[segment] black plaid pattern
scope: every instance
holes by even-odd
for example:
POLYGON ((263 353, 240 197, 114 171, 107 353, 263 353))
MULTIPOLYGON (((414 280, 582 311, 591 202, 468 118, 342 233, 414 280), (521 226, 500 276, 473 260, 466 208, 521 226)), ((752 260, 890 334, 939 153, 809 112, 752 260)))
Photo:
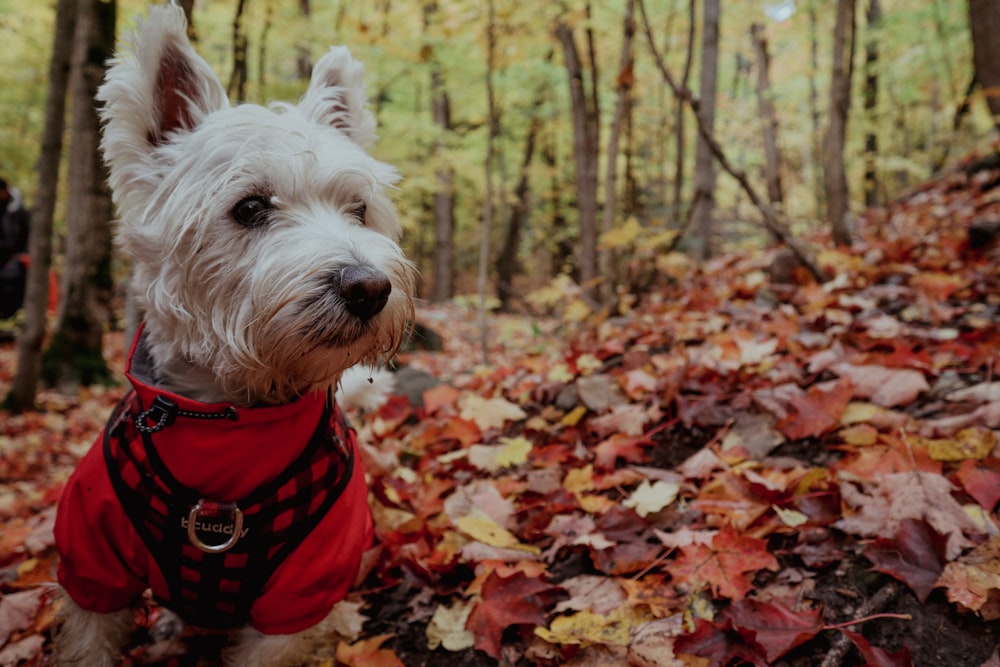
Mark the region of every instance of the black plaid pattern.
POLYGON ((161 569, 169 589, 163 603, 194 625, 210 628, 229 628, 247 624, 251 607, 272 574, 328 512, 346 487, 353 469, 354 433, 347 425, 340 410, 328 400, 313 435, 301 455, 273 481, 262 486, 236 504, 242 511, 246 534, 228 551, 210 554, 192 545, 183 524, 201 497, 196 490, 186 488, 175 479, 156 452, 154 434, 138 432, 133 419, 144 411, 134 392, 120 401, 105 430, 104 453, 109 475, 118 498, 133 525, 161 569))

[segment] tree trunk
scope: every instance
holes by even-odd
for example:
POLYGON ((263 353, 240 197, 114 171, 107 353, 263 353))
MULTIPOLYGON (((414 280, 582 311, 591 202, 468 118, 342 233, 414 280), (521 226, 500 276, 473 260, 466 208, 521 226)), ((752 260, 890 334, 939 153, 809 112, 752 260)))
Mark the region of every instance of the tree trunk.
POLYGON ((995 0, 968 0, 969 21, 973 46, 973 60, 976 76, 982 88, 996 127, 1000 130, 1000 41, 997 37, 1000 33, 1000 4, 995 0))
MULTIPOLYGON (((686 132, 685 128, 686 106, 685 100, 679 97, 677 98, 675 134, 676 139, 675 170, 673 188, 672 217, 677 224, 681 220, 682 210, 682 200, 686 146, 686 132)), ((695 0, 689 0, 688 7, 688 31, 684 63, 680 83, 681 88, 687 89, 692 68, 695 38, 696 12, 696 5, 695 0)))
POLYGON ((865 207, 877 206, 879 185, 877 169, 878 139, 876 132, 878 125, 877 107, 878 95, 878 54, 877 31, 881 21, 881 9, 879 0, 869 0, 866 18, 868 32, 865 51, 866 56, 865 69, 864 102, 866 129, 865 135, 863 189, 865 207))
MULTIPOLYGON (((436 171, 438 187, 433 196, 434 220, 434 236, 433 279, 430 300, 439 303, 451 299, 454 293, 455 251, 454 243, 455 225, 454 209, 455 205, 455 170, 445 162, 436 171)), ((452 130, 450 99, 440 63, 432 60, 430 64, 430 87, 432 120, 444 136, 452 130)), ((424 30, 428 29, 433 16, 438 10, 437 2, 424 2, 423 9, 424 30)), ((447 146, 441 141, 435 145, 435 152, 442 152, 447 146)))
MULTIPOLYGON (((508 311, 514 298, 513 280, 517 269, 517 260, 522 230, 529 213, 530 166, 536 147, 537 137, 542 125, 541 119, 536 115, 532 119, 525 141, 525 148, 519 178, 514 191, 514 201, 509 214, 506 236, 497 260, 497 294, 501 311, 508 311)), ((541 105, 540 98, 536 98, 535 109, 541 105)))
POLYGON ((486 66, 487 132, 487 143, 485 161, 485 186, 483 215, 481 224, 478 275, 479 316, 481 355, 481 360, 484 365, 489 364, 488 347, 488 333, 486 295, 488 280, 490 241, 494 212, 494 197, 493 174, 496 137, 498 132, 498 122, 493 81, 495 66, 496 36, 496 21, 494 0, 488 0, 488 12, 486 36, 487 49, 486 66))
MULTIPOLYGON (((634 0, 627 0, 623 25, 622 46, 618 77, 616 81, 617 91, 616 103, 611 126, 607 154, 607 169, 605 179, 605 196, 601 232, 606 233, 612 229, 618 208, 617 203, 616 189, 619 142, 634 80, 632 44, 635 31, 634 10, 634 0)), ((611 265, 611 254, 608 249, 600 252, 600 263, 601 275, 608 277, 612 276, 611 265)), ((602 303, 608 303, 614 291, 608 289, 609 285, 605 284, 600 291, 602 303)))
POLYGON ((230 99, 238 103, 246 100, 246 91, 248 76, 248 65, 247 61, 248 43, 244 23, 244 18, 247 0, 238 0, 236 12, 232 24, 233 52, 233 68, 227 88, 227 93, 230 99))
MULTIPOLYGON (((702 262, 709 258, 712 252, 714 194, 716 174, 711 148, 705 137, 700 136, 696 146, 694 181, 694 189, 688 247, 691 255, 696 261, 702 262)), ((720 8, 720 0, 705 0, 703 7, 703 26, 700 83, 700 123, 707 134, 712 134, 714 129, 717 84, 720 8)))
MULTIPOLYGON (((599 142, 599 118, 595 95, 588 96, 582 66, 574 37, 568 25, 559 21, 555 33, 563 49, 564 63, 569 81, 571 110, 573 125, 573 149, 576 168, 576 186, 579 238, 577 261, 578 280, 590 296, 594 295, 594 281, 597 276, 597 205, 599 142)), ((592 76, 590 85, 596 83, 592 76)))
POLYGON ((97 109, 92 101, 103 78, 105 64, 114 48, 116 7, 114 0, 90 0, 79 3, 74 42, 73 67, 70 80, 72 103, 68 182, 69 195, 65 262, 61 285, 62 295, 54 335, 43 361, 45 377, 59 386, 62 391, 73 393, 80 386, 108 381, 111 377, 103 356, 102 342, 104 329, 109 319, 112 287, 111 270, 111 230, 112 204, 106 181, 106 172, 99 153, 99 122, 97 109))
POLYGON ((811 148, 807 160, 811 165, 811 175, 815 204, 815 216, 817 220, 821 219, 827 197, 826 186, 826 174, 824 161, 822 157, 825 153, 823 146, 824 142, 821 131, 819 100, 817 81, 819 73, 818 20, 816 4, 821 0, 808 0, 807 7, 810 30, 809 106, 811 125, 811 148))
POLYGON ((827 220, 830 225, 834 242, 838 245, 850 245, 851 238, 848 220, 848 190, 845 160, 845 144, 850 101, 855 23, 855 0, 838 0, 833 47, 833 66, 831 79, 829 123, 826 150, 828 206, 827 211, 827 220))
MULTIPOLYGON (((300 44, 296 46, 296 72, 299 80, 306 81, 310 80, 313 64, 308 44, 300 44)), ((308 22, 311 12, 310 0, 299 0, 298 4, 299 8, 299 15, 304 22, 308 22)), ((343 4, 340 9, 343 11, 343 4)), ((339 25, 338 21, 335 25, 339 25)))
POLYGON ((637 0, 651 54, 664 80, 676 96, 684 100, 691 108, 694 113, 700 139, 704 141, 722 169, 736 180, 753 205, 760 211, 765 226, 778 240, 786 245, 818 281, 822 282, 828 280, 823 271, 807 248, 793 236, 774 209, 758 195, 743 171, 736 169, 726 155, 724 149, 709 130, 699 110, 699 101, 695 99, 690 90, 679 86, 672 76, 656 46, 643 0, 637 0))
POLYGON ((25 301, 23 330, 18 338, 17 353, 17 367, 5 405, 13 411, 24 411, 34 406, 41 363, 41 352, 45 334, 49 296, 49 276, 52 254, 52 234, 65 122, 65 108, 77 11, 77 0, 59 0, 56 9, 52 54, 49 67, 49 82, 41 149, 36 168, 37 186, 31 220, 28 251, 31 261, 28 272, 25 301))
POLYGON ((780 159, 777 139, 778 119, 771 97, 769 77, 769 57, 764 29, 761 24, 753 24, 750 28, 755 50, 757 69, 757 86, 758 108, 763 126, 763 138, 765 157, 765 178, 769 200, 772 205, 780 208, 783 201, 783 195, 780 171, 780 159))
MULTIPOLYGON (((455 230, 454 205, 454 169, 449 166, 441 166, 437 171, 438 190, 434 194, 435 240, 433 264, 433 289, 430 299, 435 302, 443 302, 450 299, 454 292, 454 236, 455 230)), ((435 124, 445 132, 451 129, 450 99, 445 87, 440 67, 434 64, 431 73, 431 98, 433 119, 435 124)))

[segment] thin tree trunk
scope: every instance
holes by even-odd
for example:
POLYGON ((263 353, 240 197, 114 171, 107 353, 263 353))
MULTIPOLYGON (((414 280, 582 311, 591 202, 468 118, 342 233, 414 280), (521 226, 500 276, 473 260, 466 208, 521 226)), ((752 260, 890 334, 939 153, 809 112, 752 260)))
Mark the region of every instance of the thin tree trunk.
POLYGON ((1000 131, 1000 38, 1000 4, 995 0, 969 0, 968 8, 973 50, 973 61, 977 79, 982 87, 989 110, 992 115, 996 127, 1000 131))
MULTIPOLYGON (((677 101, 675 137, 676 137, 675 170, 673 188, 673 197, 672 216, 675 221, 680 221, 682 213, 682 200, 686 147, 685 123, 686 111, 686 102, 678 96, 677 101)), ((687 89, 693 62, 696 18, 696 0, 689 0, 688 7, 688 31, 684 63, 680 83, 681 88, 687 89)))
POLYGON ((771 95, 769 76, 769 55, 763 25, 754 23, 751 27, 751 34, 755 48, 757 69, 757 86, 758 108, 763 126, 763 138, 765 157, 765 178, 770 204, 780 208, 783 202, 783 195, 780 162, 777 137, 778 121, 771 95))
POLYGON ((104 329, 109 319, 112 287, 111 270, 111 230, 112 204, 106 181, 106 172, 99 153, 99 122, 97 109, 92 101, 103 78, 105 63, 112 54, 115 36, 115 1, 89 0, 79 3, 74 43, 73 68, 70 81, 72 104, 68 183, 69 197, 65 262, 61 285, 62 296, 54 336, 43 361, 46 378, 56 383, 62 391, 73 393, 79 386, 108 381, 110 374, 103 356, 102 342, 104 329))
MULTIPOLYGON (((714 195, 716 174, 712 151, 707 139, 702 134, 697 142, 695 160, 693 207, 687 247, 691 255, 696 261, 703 262, 711 256, 713 249, 713 239, 714 195)), ((712 135, 714 130, 716 93, 717 89, 720 8, 720 0, 705 0, 703 6, 702 45, 698 117, 699 126, 704 128, 706 134, 712 135)))
POLYGON ((863 189, 865 207, 877 206, 879 185, 877 168, 878 146, 878 138, 876 131, 878 118, 877 113, 878 89, 878 45, 877 38, 879 25, 881 24, 881 9, 879 0, 869 0, 866 18, 868 32, 865 51, 866 56, 865 67, 864 103, 866 129, 865 135, 863 189))
POLYGON ((28 251, 31 262, 28 270, 24 314, 24 326, 17 343, 17 367, 5 405, 13 411, 24 411, 34 406, 41 363, 41 354, 46 328, 49 293, 49 277, 52 255, 52 233, 64 133, 66 100, 77 11, 77 0, 59 0, 56 9, 55 27, 49 71, 48 95, 45 110, 45 121, 40 153, 36 167, 37 184, 34 207, 31 214, 28 251))
MULTIPOLYGON (((453 296, 454 282, 454 235, 455 229, 454 206, 454 169, 449 166, 442 166, 437 171, 438 188, 434 195, 435 239, 432 301, 441 302, 449 300, 453 296)), ((439 65, 434 65, 431 74, 431 83, 432 111, 434 122, 443 131, 451 130, 450 98, 445 88, 439 65)))
MULTIPOLYGON (((297 55, 296 60, 296 72, 299 80, 308 81, 311 75, 313 64, 308 44, 300 44, 296 46, 297 55)), ((299 8, 299 15, 307 24, 311 15, 311 9, 310 0, 299 0, 298 4, 299 8)), ((339 26, 341 21, 336 21, 334 25, 339 26)), ((343 5, 341 5, 341 12, 345 11, 343 5)))
POLYGON ((238 0, 236 11, 232 25, 233 53, 233 67, 227 90, 230 99, 239 102, 245 101, 248 76, 248 65, 247 60, 248 42, 244 25, 244 18, 247 0, 238 0))
MULTIPOLYGON (((514 201, 508 217, 507 233, 497 260, 497 294, 501 311, 508 311, 515 295, 513 281, 517 268, 517 260, 522 231, 529 212, 530 168, 537 142, 537 137, 542 125, 541 118, 536 115, 532 119, 525 140, 525 148, 519 178, 514 191, 514 201)), ((541 89, 532 108, 538 109, 545 89, 541 89)))
POLYGON ((260 40, 258 51, 258 75, 257 79, 258 89, 258 96, 262 96, 266 85, 267 55, 267 48, 269 36, 273 26, 274 10, 274 4, 273 0, 267 0, 265 12, 264 23, 261 31, 260 40))
POLYGON ((821 133, 819 98, 817 82, 819 74, 818 19, 816 6, 819 0, 808 0, 807 9, 809 21, 810 47, 809 94, 809 105, 811 125, 811 149, 807 159, 811 166, 811 176, 815 203, 814 215, 817 220, 821 219, 827 197, 825 164, 822 158, 825 152, 823 148, 824 140, 821 133))
POLYGON ((595 279, 597 275, 597 245, 596 241, 598 168, 598 111, 595 97, 587 95, 582 66, 574 37, 568 25, 559 21, 555 32, 563 48, 564 62, 569 82, 574 141, 573 148, 576 170, 576 186, 579 229, 578 279, 588 294, 593 296, 595 279))
MULTIPOLYGON (((605 233, 613 229, 617 206, 616 186, 617 176, 617 165, 620 136, 634 80, 632 44, 635 31, 634 12, 634 0, 627 0, 623 25, 622 46, 618 77, 616 81, 617 89, 616 103, 611 126, 607 152, 607 167, 605 179, 605 196, 601 232, 605 233)), ((601 275, 611 277, 611 250, 601 250, 599 259, 601 275)), ((602 302, 607 303, 612 296, 606 285, 600 290, 602 302)))
POLYGON ((771 206, 761 198, 747 178, 744 172, 734 167, 727 157, 723 148, 709 131, 699 112, 699 102, 694 97, 689 89, 680 87, 672 76, 656 46, 643 0, 638 0, 638 6, 643 22, 643 26, 652 55, 665 83, 670 87, 674 94, 685 101, 693 111, 700 137, 705 140, 722 169, 736 180, 753 205, 760 211, 765 226, 777 239, 788 247, 817 280, 821 282, 826 280, 824 273, 806 247, 794 237, 771 206))
MULTIPOLYGON (((436 170, 437 188, 433 195, 435 224, 434 232, 433 279, 430 301, 441 303, 451 299, 454 293, 455 253, 454 241, 455 225, 454 209, 455 205, 455 171, 449 164, 443 164, 436 170)), ((452 128, 450 99, 440 63, 432 59, 430 66, 430 89, 432 117, 442 136, 450 132, 452 128)), ((439 9, 434 0, 423 3, 423 13, 424 31, 428 29, 433 16, 439 9)), ((436 153, 446 148, 445 143, 441 141, 434 146, 436 153)))
POLYGON ((487 114, 487 143, 485 165, 485 187, 483 216, 480 234, 479 271, 478 280, 481 360, 484 365, 489 363, 488 350, 488 336, 486 294, 488 283, 488 276, 490 241, 490 235, 493 223, 493 167, 496 137, 498 127, 493 80, 495 66, 496 22, 494 0, 488 0, 486 78, 487 114))
POLYGON ((848 221, 849 209, 848 205, 849 197, 845 160, 845 145, 849 111, 855 25, 855 0, 838 0, 833 49, 833 65, 830 90, 830 109, 826 150, 828 204, 827 211, 827 220, 830 225, 834 242, 838 245, 851 245, 851 236, 848 221))

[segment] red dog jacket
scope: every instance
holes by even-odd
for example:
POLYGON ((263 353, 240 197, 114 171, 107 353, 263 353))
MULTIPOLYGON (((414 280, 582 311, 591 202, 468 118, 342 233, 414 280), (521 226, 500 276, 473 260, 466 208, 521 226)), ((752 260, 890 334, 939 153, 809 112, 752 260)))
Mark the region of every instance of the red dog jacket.
POLYGON ((207 404, 155 388, 145 381, 149 363, 140 332, 130 355, 127 374, 134 388, 117 406, 102 433, 68 481, 58 508, 55 530, 57 548, 61 556, 58 581, 81 608, 104 613, 125 609, 148 587, 158 599, 195 626, 222 628, 250 625, 267 634, 288 634, 316 625, 348 591, 358 573, 361 555, 372 543, 373 526, 354 432, 347 426, 341 412, 323 392, 305 396, 290 405, 240 408, 224 403, 207 404))

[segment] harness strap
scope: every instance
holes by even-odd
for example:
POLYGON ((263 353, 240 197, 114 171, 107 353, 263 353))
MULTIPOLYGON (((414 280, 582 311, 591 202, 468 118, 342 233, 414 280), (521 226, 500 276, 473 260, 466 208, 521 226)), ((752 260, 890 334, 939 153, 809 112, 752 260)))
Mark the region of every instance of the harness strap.
POLYGON ((133 392, 120 401, 108 422, 103 443, 106 466, 118 500, 166 579, 167 591, 153 591, 160 600, 192 624, 209 628, 229 628, 247 624, 252 605, 273 573, 332 508, 351 478, 354 462, 354 433, 348 427, 340 410, 328 399, 311 438, 298 458, 274 479, 235 503, 219 503, 179 483, 158 454, 153 438, 155 430, 139 428, 149 416, 133 392))

